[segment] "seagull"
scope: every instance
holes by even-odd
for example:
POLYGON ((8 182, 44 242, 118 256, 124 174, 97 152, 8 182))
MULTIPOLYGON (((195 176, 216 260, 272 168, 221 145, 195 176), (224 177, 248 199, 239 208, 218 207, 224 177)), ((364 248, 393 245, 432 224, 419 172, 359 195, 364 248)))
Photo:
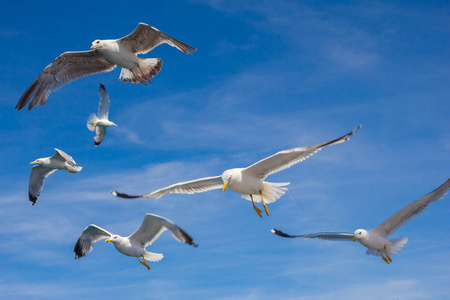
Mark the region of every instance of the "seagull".
POLYGON ((153 214, 147 213, 140 227, 134 233, 127 237, 123 237, 112 233, 94 224, 87 226, 81 234, 74 248, 75 259, 80 258, 88 254, 92 249, 94 243, 101 239, 106 238, 105 242, 112 242, 116 249, 121 253, 127 256, 135 257, 150 271, 150 267, 145 260, 153 262, 161 260, 164 255, 157 253, 147 252, 145 248, 150 245, 167 229, 177 241, 186 243, 198 247, 198 245, 186 232, 169 220, 163 217, 153 214))
POLYGON ((267 217, 269 213, 266 203, 272 203, 279 199, 288 189, 284 187, 290 182, 279 183, 275 183, 263 181, 269 175, 283 170, 308 158, 326 146, 337 144, 347 141, 361 126, 360 125, 349 133, 341 137, 331 141, 311 146, 297 148, 281 151, 258 162, 246 168, 237 168, 225 170, 221 176, 206 177, 194 180, 177 183, 146 194, 134 196, 118 192, 114 190, 110 192, 115 196, 126 198, 137 198, 141 197, 150 198, 159 198, 164 195, 172 193, 191 194, 222 188, 223 194, 227 187, 233 191, 242 194, 242 198, 252 201, 253 208, 260 218, 262 210, 256 206, 254 202, 262 202, 267 217))
POLYGON ((88 119, 87 124, 88 129, 92 131, 96 130, 96 135, 94 138, 94 145, 97 146, 101 143, 106 136, 106 127, 117 126, 115 123, 108 120, 110 101, 109 97, 103 84, 101 82, 99 88, 99 93, 100 99, 98 111, 98 116, 94 113, 90 115, 88 119))
POLYGON ((150 79, 156 75, 160 70, 162 66, 162 61, 158 58, 151 58, 145 59, 137 57, 137 54, 144 54, 150 51, 162 43, 166 43, 178 49, 186 54, 191 54, 198 49, 181 42, 165 34, 154 27, 144 23, 139 23, 135 30, 128 35, 119 39, 103 40, 95 40, 92 44, 90 51, 73 51, 65 52, 56 58, 52 63, 48 65, 27 89, 18 102, 15 108, 20 110, 30 101, 28 110, 31 110, 35 105, 41 106, 45 104, 51 92, 77 79, 94 74, 111 71, 118 66, 122 68, 118 81, 130 82, 134 83, 139 82, 146 85, 145 81, 151 82, 150 79))
POLYGON ((439 187, 424 197, 417 200, 406 206, 379 225, 371 230, 357 229, 353 234, 342 232, 328 232, 300 235, 290 235, 276 229, 271 229, 272 232, 280 236, 290 238, 295 238, 312 239, 316 238, 328 240, 356 241, 357 240, 363 245, 368 248, 365 254, 370 255, 381 256, 384 261, 389 264, 392 260, 390 256, 398 254, 406 244, 408 240, 407 237, 396 239, 386 239, 393 233, 408 222, 426 210, 431 203, 441 199, 447 194, 450 187, 450 178, 439 187))
POLYGON ((32 206, 36 203, 37 198, 42 190, 44 183, 45 178, 57 170, 65 170, 71 173, 76 173, 76 171, 81 171, 82 167, 78 166, 71 156, 70 156, 63 151, 59 149, 55 148, 55 153, 52 157, 40 158, 30 163, 29 165, 36 164, 31 171, 29 182, 29 200, 32 206))

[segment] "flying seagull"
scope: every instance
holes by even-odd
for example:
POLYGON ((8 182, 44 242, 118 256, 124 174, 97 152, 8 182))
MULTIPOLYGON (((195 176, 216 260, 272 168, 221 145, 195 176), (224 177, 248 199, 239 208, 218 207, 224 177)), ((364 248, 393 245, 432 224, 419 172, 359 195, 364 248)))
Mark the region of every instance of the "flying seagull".
POLYGON ((279 183, 275 183, 263 181, 269 175, 283 170, 308 158, 320 150, 324 147, 345 142, 362 126, 360 125, 349 133, 337 139, 327 142, 311 146, 297 148, 281 151, 258 162, 246 168, 242 168, 228 169, 220 176, 207 177, 189 181, 174 184, 146 194, 134 196, 129 195, 115 191, 111 191, 113 195, 125 198, 137 198, 141 197, 150 198, 159 198, 166 194, 174 193, 191 194, 222 188, 223 192, 228 188, 233 191, 242 194, 242 198, 252 201, 254 210, 261 217, 262 210, 256 206, 254 202, 261 202, 268 217, 269 213, 266 203, 272 203, 279 199, 288 189, 284 187, 290 182, 279 183))
POLYGON ((52 157, 40 158, 30 163, 31 164, 36 164, 31 171, 29 182, 29 201, 33 206, 36 202, 37 198, 42 190, 44 183, 45 178, 57 170, 65 170, 71 173, 77 173, 74 171, 81 171, 82 167, 78 166, 71 156, 70 156, 63 151, 55 148, 55 153, 52 157))
POLYGON ((74 51, 66 52, 57 57, 52 63, 48 65, 27 89, 18 102, 15 108, 20 110, 30 101, 28 110, 31 110, 35 105, 41 106, 45 104, 51 92, 77 79, 94 74, 111 71, 117 66, 122 68, 119 79, 125 82, 140 83, 145 84, 160 71, 162 64, 161 58, 151 58, 145 59, 137 57, 137 54, 144 54, 150 51, 162 43, 166 43, 178 49, 186 54, 192 54, 196 49, 169 36, 155 28, 144 23, 139 23, 135 30, 128 35, 122 38, 114 40, 95 40, 92 44, 90 51, 74 51))
POLYGON ((390 256, 398 254, 406 244, 408 240, 407 237, 396 239, 386 239, 393 233, 408 222, 426 210, 431 203, 441 199, 447 194, 450 187, 450 178, 445 183, 424 197, 406 206, 379 225, 371 230, 357 229, 353 234, 349 233, 343 233, 329 232, 300 235, 290 235, 276 229, 271 229, 272 232, 280 236, 290 238, 296 238, 311 239, 316 238, 328 240, 358 241, 367 248, 366 255, 372 255, 381 256, 384 261, 389 264, 392 260, 390 256))
POLYGON ((87 226, 81 234, 74 248, 75 259, 85 256, 92 250, 94 243, 101 239, 106 238, 105 242, 112 242, 116 249, 121 253, 127 256, 135 257, 150 271, 150 267, 145 260, 153 262, 161 260, 164 255, 157 253, 147 252, 145 248, 150 245, 167 229, 177 241, 186 243, 197 247, 198 245, 186 232, 169 220, 157 215, 147 213, 141 225, 134 233, 127 237, 123 237, 112 233, 94 224, 87 226))
POLYGON ((87 125, 88 129, 92 131, 96 130, 96 135, 94 138, 94 145, 97 146, 101 143, 106 136, 106 127, 117 126, 115 123, 108 120, 110 101, 109 97, 103 84, 101 82, 99 88, 99 93, 100 99, 98 111, 98 116, 94 113, 90 115, 87 121, 87 125))

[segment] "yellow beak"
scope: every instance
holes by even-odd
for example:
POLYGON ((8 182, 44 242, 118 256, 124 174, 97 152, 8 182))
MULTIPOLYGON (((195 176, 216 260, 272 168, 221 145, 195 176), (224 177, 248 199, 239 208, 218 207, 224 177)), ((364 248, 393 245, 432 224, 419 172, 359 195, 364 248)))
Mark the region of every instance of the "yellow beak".
POLYGON ((108 238, 108 239, 105 240, 105 242, 112 242, 112 240, 108 238))
POLYGON ((31 164, 30 165, 34 164, 38 164, 34 161, 29 163, 31 164))
POLYGON ((119 126, 115 124, 112 126, 117 126, 115 127, 119 126))
POLYGON ((224 183, 223 186, 223 193, 224 193, 228 185, 228 181, 227 183, 224 183))
POLYGON ((358 238, 358 236, 356 236, 353 238, 353 242, 355 242, 358 238))

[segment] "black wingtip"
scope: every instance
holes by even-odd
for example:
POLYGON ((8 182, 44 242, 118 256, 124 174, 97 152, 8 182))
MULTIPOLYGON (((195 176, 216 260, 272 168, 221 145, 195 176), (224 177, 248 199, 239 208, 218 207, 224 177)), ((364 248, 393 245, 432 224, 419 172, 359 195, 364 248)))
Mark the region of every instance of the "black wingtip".
POLYGON ((289 235, 279 230, 272 228, 271 231, 273 233, 280 236, 288 238, 295 238, 295 236, 289 235))
POLYGON ((74 248, 74 251, 73 251, 75 255, 74 259, 77 259, 82 257, 86 255, 83 254, 82 248, 79 242, 77 242, 74 248))
POLYGON ((31 205, 34 206, 37 200, 37 196, 35 196, 30 193, 29 194, 29 200, 31 205))
POLYGON ((113 191, 112 189, 111 194, 118 197, 130 199, 135 198, 139 198, 143 196, 139 195, 129 195, 124 193, 120 193, 114 190, 113 191))
POLYGON ((106 91, 106 89, 103 83, 100 82, 99 87, 99 89, 102 89, 106 91))

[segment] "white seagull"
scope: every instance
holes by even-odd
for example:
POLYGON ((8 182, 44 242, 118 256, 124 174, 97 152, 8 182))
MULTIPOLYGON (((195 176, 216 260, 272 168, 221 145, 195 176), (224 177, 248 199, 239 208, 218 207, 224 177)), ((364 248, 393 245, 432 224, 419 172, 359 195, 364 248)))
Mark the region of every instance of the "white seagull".
POLYGON ((106 127, 117 126, 115 123, 108 120, 110 101, 109 97, 103 84, 101 82, 99 88, 99 93, 100 99, 98 111, 98 116, 94 113, 90 115, 87 121, 87 125, 88 129, 92 131, 96 130, 96 135, 94 138, 94 145, 97 146, 101 143, 106 136, 106 127))
POLYGON ((393 233, 408 222, 426 210, 430 203, 441 199, 447 194, 450 187, 450 178, 445 183, 424 197, 406 206, 379 225, 371 230, 357 229, 354 234, 348 233, 329 232, 301 235, 290 235, 276 229, 271 229, 272 232, 282 237, 310 239, 316 238, 330 240, 358 241, 367 248, 366 255, 372 255, 381 256, 384 261, 389 264, 392 260, 390 256, 398 254, 406 244, 408 240, 407 237, 396 239, 386 239, 393 233), (381 253, 384 252, 386 257, 381 253))
POLYGON ((92 224, 85 228, 81 234, 74 248, 75 259, 85 256, 92 250, 94 243, 101 239, 106 238, 105 242, 112 242, 116 249, 121 253, 127 256, 136 257, 149 271, 151 267, 147 264, 146 260, 153 262, 161 260, 164 255, 157 253, 147 252, 145 248, 150 245, 167 229, 177 241, 186 243, 197 247, 198 245, 186 232, 169 220, 157 215, 147 213, 141 225, 134 233, 127 237, 123 237, 112 233, 104 229, 92 224))
POLYGON ((337 144, 347 141, 361 126, 361 124, 351 132, 337 139, 327 142, 311 146, 297 148, 281 151, 258 162, 246 168, 242 168, 228 169, 220 176, 207 177, 189 181, 174 184, 146 194, 134 196, 129 195, 115 191, 111 191, 113 195, 125 198, 137 198, 141 197, 150 198, 159 198, 166 194, 174 193, 191 194, 222 188, 223 192, 228 188, 233 191, 242 194, 242 198, 252 201, 254 210, 261 217, 262 210, 257 207, 254 202, 261 202, 268 217, 269 213, 266 203, 272 203, 279 199, 288 189, 284 187, 290 182, 279 183, 275 183, 263 181, 269 175, 283 170, 308 158, 326 146, 337 144))
POLYGON ((192 54, 196 49, 169 36, 155 28, 144 23, 139 23, 136 29, 128 35, 120 39, 102 40, 95 40, 92 44, 90 51, 76 51, 66 52, 57 57, 52 63, 48 65, 27 89, 18 102, 15 108, 21 110, 31 99, 28 110, 31 110, 36 105, 41 106, 45 104, 51 92, 77 79, 90 75, 99 73, 112 71, 117 66, 122 68, 119 79, 125 82, 130 82, 134 83, 139 82, 145 85, 145 81, 148 81, 159 72, 162 66, 162 61, 158 58, 152 58, 144 59, 137 57, 137 54, 144 54, 150 51, 162 43, 166 43, 178 49, 186 54, 192 54))
POLYGON ((55 148, 55 153, 52 157, 40 158, 30 163, 31 164, 36 164, 31 171, 29 182, 29 201, 33 206, 36 202, 37 198, 42 190, 44 183, 45 178, 57 170, 65 170, 71 173, 77 173, 74 171, 81 171, 82 167, 78 166, 71 156, 70 156, 63 151, 55 148))

